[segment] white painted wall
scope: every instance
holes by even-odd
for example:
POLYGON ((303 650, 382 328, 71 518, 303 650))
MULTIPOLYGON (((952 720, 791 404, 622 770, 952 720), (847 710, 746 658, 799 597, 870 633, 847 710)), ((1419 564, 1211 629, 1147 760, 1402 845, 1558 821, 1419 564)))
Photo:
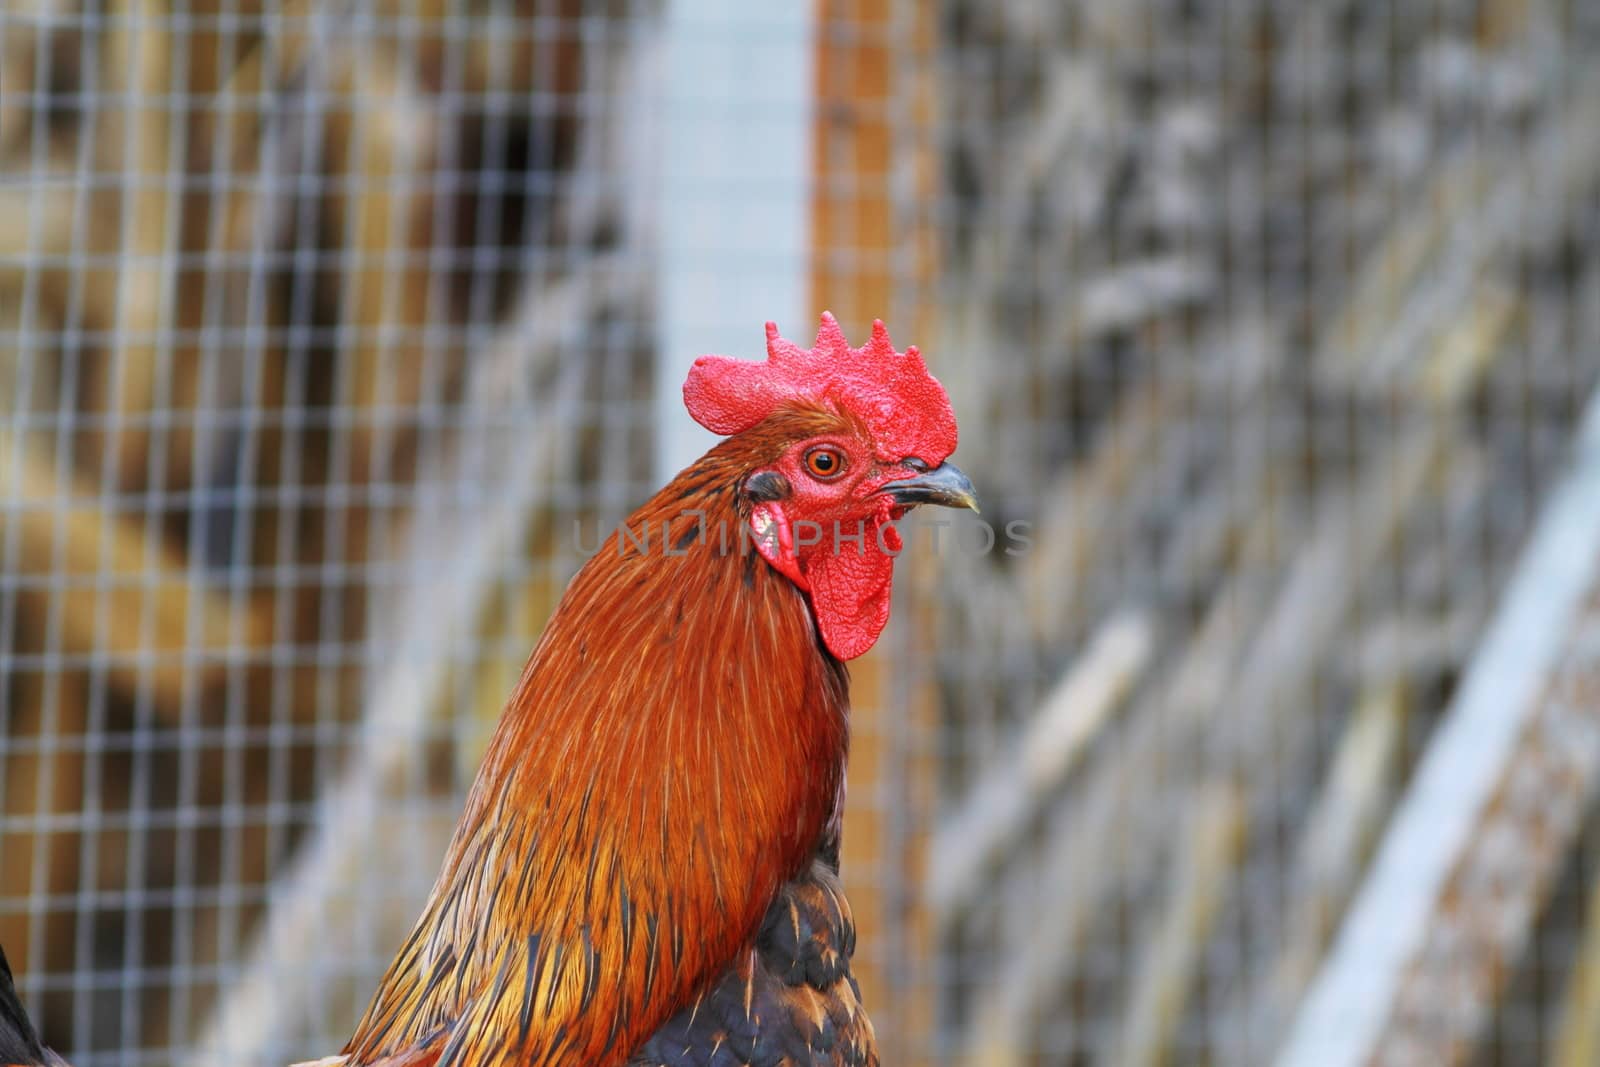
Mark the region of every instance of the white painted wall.
POLYGON ((716 439, 691 421, 681 402, 681 384, 694 358, 705 352, 764 359, 764 321, 775 320, 786 335, 808 339, 815 328, 808 309, 815 14, 812 2, 760 4, 742 0, 669 0, 665 26, 661 143, 659 326, 656 401, 658 433, 657 473, 663 482, 693 461, 716 439))

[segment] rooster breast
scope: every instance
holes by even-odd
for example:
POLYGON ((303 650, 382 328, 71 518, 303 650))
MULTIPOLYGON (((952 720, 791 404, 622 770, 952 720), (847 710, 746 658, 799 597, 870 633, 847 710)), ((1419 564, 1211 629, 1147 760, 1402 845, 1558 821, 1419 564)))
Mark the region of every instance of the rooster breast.
POLYGON ((849 969, 855 943, 855 927, 831 857, 819 855, 807 871, 784 886, 768 910, 753 945, 694 1001, 672 1018, 628 1061, 631 1067, 877 1067, 878 1059, 872 1026, 861 1005, 858 986, 849 969))

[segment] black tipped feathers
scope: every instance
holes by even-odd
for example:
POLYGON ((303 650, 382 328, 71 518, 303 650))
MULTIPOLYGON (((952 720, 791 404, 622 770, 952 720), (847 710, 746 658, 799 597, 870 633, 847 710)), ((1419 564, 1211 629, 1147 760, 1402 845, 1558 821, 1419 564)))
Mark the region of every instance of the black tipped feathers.
POLYGON ((703 996, 673 1018, 629 1060, 629 1067, 874 1067, 878 1062, 870 1023, 860 1007, 859 991, 848 968, 855 941, 854 925, 832 868, 819 861, 805 875, 787 884, 769 909, 758 934, 753 955, 744 963, 734 963, 703 996))
POLYGON ((65 1067, 63 1061, 53 1053, 45 1049, 16 991, 12 973, 2 947, 0 949, 0 1064, 22 1067, 65 1067))
POLYGON ((783 474, 773 471, 763 471, 754 474, 745 480, 743 490, 748 499, 755 502, 770 502, 785 499, 791 494, 792 487, 783 474))

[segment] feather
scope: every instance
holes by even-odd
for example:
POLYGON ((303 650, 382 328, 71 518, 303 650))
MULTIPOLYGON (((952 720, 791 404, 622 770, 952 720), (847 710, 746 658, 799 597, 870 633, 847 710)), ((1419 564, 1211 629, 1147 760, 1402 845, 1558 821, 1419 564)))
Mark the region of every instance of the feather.
POLYGON ((427 906, 346 1048, 349 1067, 374 1064, 443 1039, 438 1064, 621 1064, 675 1014, 714 986, 729 963, 754 943, 770 906, 811 864, 835 816, 847 749, 846 669, 820 642, 803 594, 753 555, 747 538, 712 535, 719 525, 743 531, 750 510, 742 479, 795 439, 854 427, 833 411, 801 405, 782 409, 757 428, 721 443, 627 520, 631 530, 668 531, 652 541, 613 535, 573 580, 508 702, 427 906), (708 534, 685 542, 684 528, 697 522, 708 534))

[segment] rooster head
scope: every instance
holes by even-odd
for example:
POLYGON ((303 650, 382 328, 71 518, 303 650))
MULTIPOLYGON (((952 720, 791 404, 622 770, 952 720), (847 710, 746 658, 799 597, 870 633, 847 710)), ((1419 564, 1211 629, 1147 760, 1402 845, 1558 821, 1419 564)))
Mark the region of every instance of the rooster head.
POLYGON ((756 550, 808 596, 824 643, 838 659, 851 659, 869 650, 888 620, 893 563, 903 544, 893 522, 921 503, 977 509, 972 482, 946 458, 957 448, 957 426, 948 396, 915 347, 896 351, 882 322, 875 322, 870 340, 861 348, 851 348, 832 314, 823 313, 814 347, 807 349, 781 337, 774 322, 766 325, 768 359, 764 363, 704 355, 694 363, 684 387, 685 402, 693 418, 715 433, 730 435, 779 430, 770 453, 744 477, 743 491, 749 503, 749 532, 756 550), (794 419, 799 411, 822 417, 794 419))

